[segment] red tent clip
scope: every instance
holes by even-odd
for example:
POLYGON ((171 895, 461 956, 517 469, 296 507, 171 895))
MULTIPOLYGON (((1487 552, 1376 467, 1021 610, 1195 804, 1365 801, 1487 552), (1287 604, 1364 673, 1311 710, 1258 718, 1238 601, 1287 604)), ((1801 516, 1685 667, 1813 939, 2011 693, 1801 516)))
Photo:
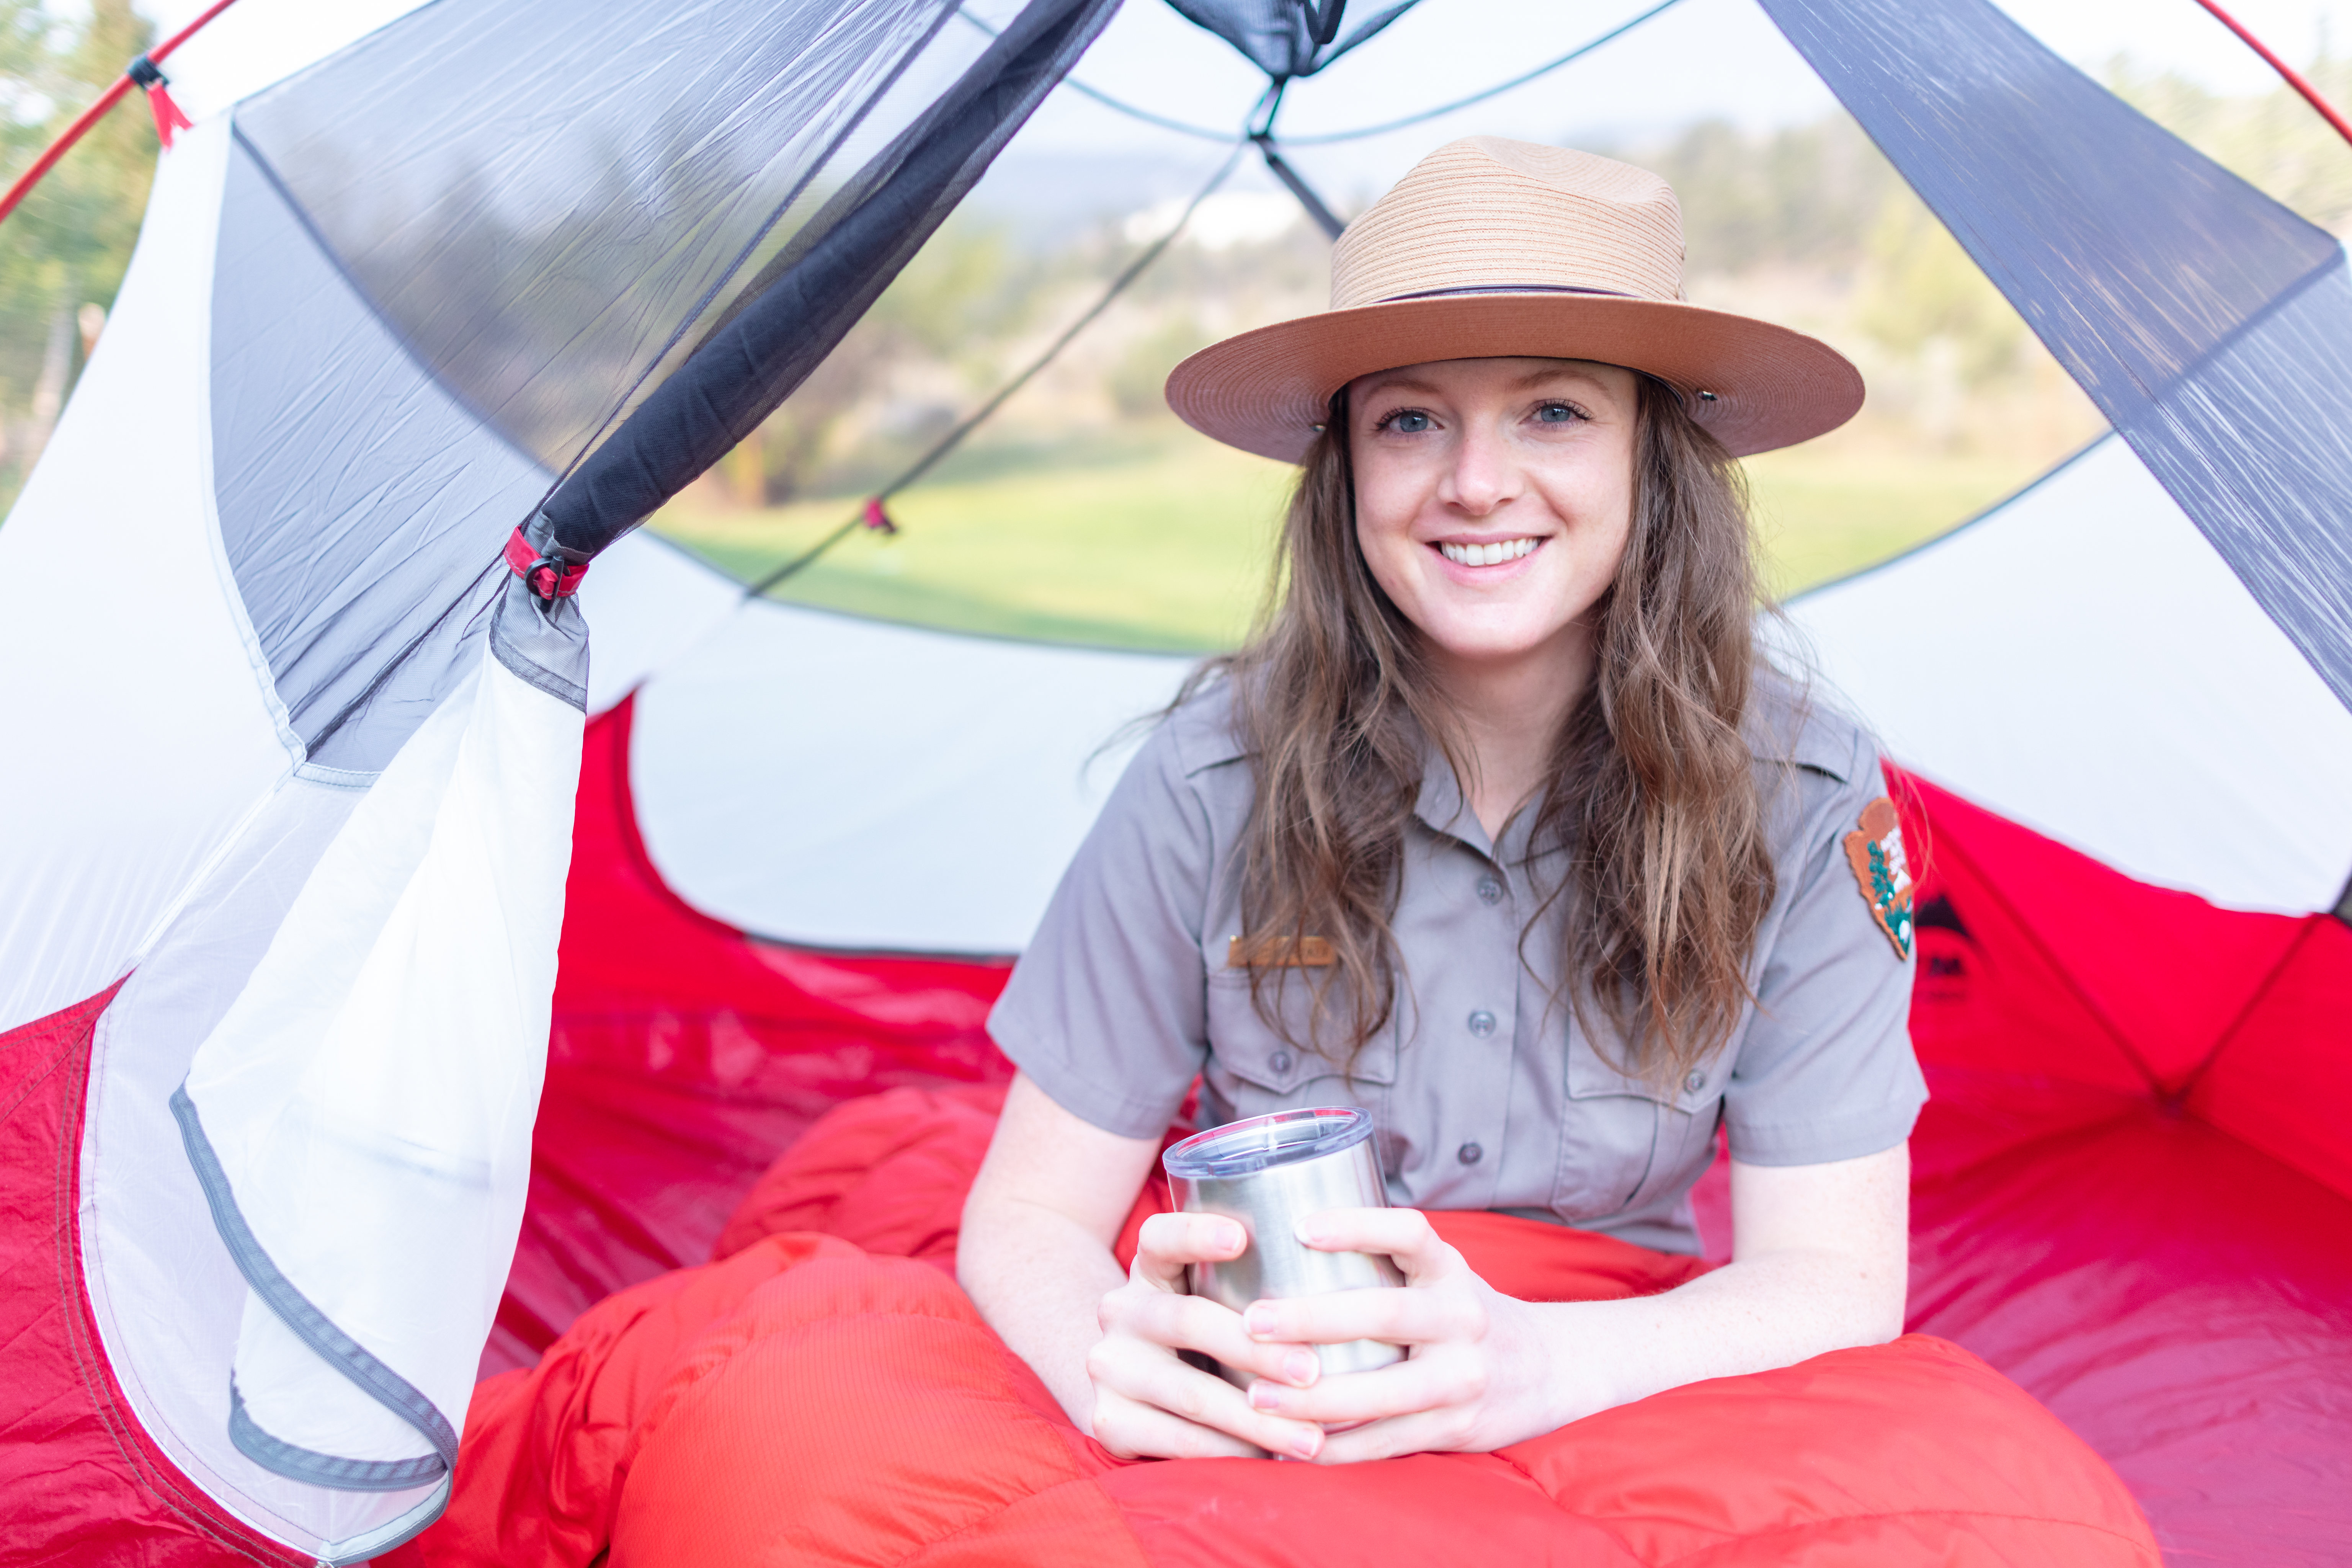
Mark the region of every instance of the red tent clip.
POLYGON ((898 527, 885 510, 882 500, 878 497, 869 499, 866 503, 862 518, 864 527, 891 537, 899 531, 898 527))
POLYGON ((550 600, 574 595, 589 566, 584 563, 572 567, 541 553, 527 541, 520 526, 509 537, 502 551, 505 563, 520 578, 536 596, 550 600))
POLYGON ((168 80, 146 53, 131 59, 125 74, 146 92, 162 145, 168 150, 173 146, 177 130, 192 129, 192 123, 168 93, 168 80))

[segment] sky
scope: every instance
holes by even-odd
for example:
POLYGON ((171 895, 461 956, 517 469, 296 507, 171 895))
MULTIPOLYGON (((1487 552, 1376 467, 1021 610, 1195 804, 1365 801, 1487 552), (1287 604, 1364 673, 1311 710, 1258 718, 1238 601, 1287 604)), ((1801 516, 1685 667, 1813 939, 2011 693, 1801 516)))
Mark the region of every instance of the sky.
MULTIPOLYGON (((1341 206, 1360 206, 1433 146, 1460 134, 1494 133, 1552 142, 1626 141, 1715 116, 1757 130, 1815 120, 1834 109, 1834 100, 1752 0, 1684 0, 1586 59, 1474 109, 1398 132, 1333 147, 1299 147, 1294 161, 1341 206)), ((1653 0, 1427 0, 1320 76, 1292 85, 1279 129, 1298 138, 1384 121, 1471 94, 1557 56, 1642 12, 1653 0)), ((2276 82, 2266 67, 2191 0, 2000 0, 2006 10, 2060 53, 2096 73, 2120 53, 2146 70, 2173 70, 2219 92, 2264 91, 2276 82)), ((1065 89, 1050 98, 1008 151, 1006 185, 1047 171, 1074 200, 1090 178, 1104 185, 1097 205, 1141 207, 1180 193, 1222 160, 1219 148, 1133 121, 1065 89), (1129 199, 1118 187, 1122 159, 1135 185, 1129 199)), ((1129 0, 1075 72, 1088 84, 1149 110, 1206 126, 1238 126, 1264 82, 1228 46, 1155 0, 1129 0)), ((414 0, 242 0, 168 62, 175 93, 193 114, 211 113, 405 11, 414 0)), ((2352 0, 2232 0, 2232 13, 2291 62, 2306 64, 2331 37, 2352 48, 2352 0)), ((148 0, 142 8, 166 34, 200 11, 205 0, 148 0)), ((1018 0, 973 0, 982 14, 1004 15, 1018 0)), ((1239 190, 1265 188, 1266 177, 1254 168, 1234 183, 1239 190)))

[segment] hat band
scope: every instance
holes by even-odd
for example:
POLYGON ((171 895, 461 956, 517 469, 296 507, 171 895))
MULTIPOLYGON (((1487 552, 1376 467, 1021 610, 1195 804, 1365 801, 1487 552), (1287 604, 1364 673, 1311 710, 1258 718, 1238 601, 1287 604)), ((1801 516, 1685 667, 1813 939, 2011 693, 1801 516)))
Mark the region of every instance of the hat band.
POLYGON ((1591 295, 1633 299, 1643 298, 1626 291, 1590 287, 1531 284, 1503 284, 1499 285, 1454 287, 1419 291, 1382 298, 1374 303, 1389 303, 1452 296, 1534 293, 1557 293, 1591 295))

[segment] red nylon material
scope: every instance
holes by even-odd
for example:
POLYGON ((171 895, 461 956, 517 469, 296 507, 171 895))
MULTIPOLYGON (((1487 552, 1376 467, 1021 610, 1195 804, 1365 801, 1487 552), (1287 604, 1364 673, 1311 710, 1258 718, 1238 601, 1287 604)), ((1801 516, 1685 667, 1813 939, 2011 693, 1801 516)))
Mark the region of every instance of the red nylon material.
POLYGON ((80 1135, 93 1031, 120 983, 102 994, 0 1036, 0 1565, 171 1568, 232 1563, 301 1566, 310 1561, 258 1537, 226 1514, 178 1474, 133 1416, 100 1347, 80 1270, 79 1184, 80 1135))
POLYGON ((171 97, 166 84, 161 81, 146 89, 148 100, 162 146, 168 151, 173 146, 177 131, 193 128, 192 123, 171 97))
POLYGON ((537 595, 543 598, 572 596, 575 594, 588 569, 585 563, 560 573, 553 566, 534 566, 540 559, 539 552, 528 542, 520 526, 508 538, 502 552, 505 563, 537 595))
POLYGON ((2221 910, 2189 896, 2145 886, 1927 784, 1908 781, 1933 842, 1920 899, 1920 967, 1911 1026, 1934 1095, 1914 1137, 1911 1328, 1957 1341, 2016 1379, 2110 1460, 2144 1505, 2173 1562, 2321 1565, 2340 1563, 2352 1516, 2352 1144, 2342 1112, 2352 1080, 2352 931, 2325 914, 2300 919, 2221 910))

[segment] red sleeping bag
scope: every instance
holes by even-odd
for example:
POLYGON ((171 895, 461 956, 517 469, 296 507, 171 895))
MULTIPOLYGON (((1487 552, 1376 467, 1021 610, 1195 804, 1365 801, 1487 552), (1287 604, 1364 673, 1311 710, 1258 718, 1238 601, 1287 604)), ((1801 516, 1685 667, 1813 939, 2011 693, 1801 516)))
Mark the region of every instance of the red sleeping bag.
MULTIPOLYGON (((381 1563, 429 1564, 643 1564, 1096 1563, 1164 1568, 1347 1563, 1370 1568, 1460 1560, 1594 1564, 2158 1563, 2161 1558, 2137 1505, 2105 1463, 2031 1398, 1968 1352, 1927 1335, 1671 1391, 1488 1455, 1433 1455, 1332 1468, 1240 1459, 1121 1462, 1076 1431, 1034 1376, 986 1327, 950 1276, 960 1210, 994 1121, 994 1092, 899 1089, 848 1103, 819 1122, 760 1183, 728 1226, 715 1260, 618 1293, 586 1312, 534 1368, 487 1379, 472 1402, 452 1505, 441 1523, 381 1563)), ((1533 1300, 1605 1299, 1669 1289, 1706 1266, 1591 1234, 1470 1212, 1431 1216, 1495 1287, 1533 1300)), ((1120 1248, 1167 1195, 1157 1181, 1140 1195, 1120 1248)))

